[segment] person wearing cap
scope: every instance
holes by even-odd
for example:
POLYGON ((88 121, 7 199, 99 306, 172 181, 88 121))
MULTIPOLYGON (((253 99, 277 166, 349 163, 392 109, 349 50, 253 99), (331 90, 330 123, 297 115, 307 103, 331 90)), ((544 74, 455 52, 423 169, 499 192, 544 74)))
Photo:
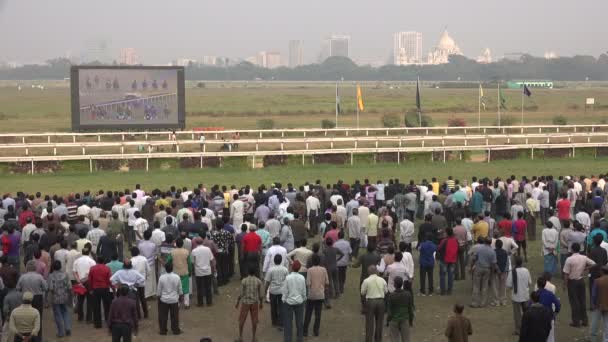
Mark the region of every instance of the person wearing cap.
POLYGON ((41 316, 38 310, 35 309, 32 305, 34 294, 28 291, 22 294, 23 303, 12 311, 9 321, 9 330, 15 337, 14 342, 29 341, 34 341, 41 340, 41 336, 38 335, 41 331, 41 316))
MULTIPOLYGON (((36 272, 36 266, 34 261, 29 261, 26 265, 26 273, 22 275, 17 283, 16 288, 18 290, 25 294, 25 292, 29 292, 32 294, 32 298, 29 304, 39 312, 40 319, 42 320, 44 304, 44 296, 48 289, 48 285, 44 278, 40 274, 36 272)), ((41 339, 42 333, 42 328, 40 325, 40 329, 37 334, 41 339)))
POLYGON ((284 341, 291 342, 293 337, 292 334, 292 324, 295 314, 296 337, 297 335, 296 342, 303 342, 303 324, 304 304, 307 299, 306 281, 303 275, 299 273, 301 266, 300 262, 297 260, 292 263, 292 271, 285 279, 282 289, 282 298, 284 309, 283 325, 284 331, 284 341))

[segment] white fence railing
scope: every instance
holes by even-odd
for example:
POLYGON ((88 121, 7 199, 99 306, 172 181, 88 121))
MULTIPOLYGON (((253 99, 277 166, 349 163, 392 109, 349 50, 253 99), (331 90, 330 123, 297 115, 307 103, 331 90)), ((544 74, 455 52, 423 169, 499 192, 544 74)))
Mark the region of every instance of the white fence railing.
POLYGON ((240 151, 281 150, 292 150, 296 149, 313 150, 319 150, 334 149, 334 144, 338 148, 348 147, 354 149, 374 147, 430 147, 437 146, 454 147, 474 145, 500 145, 542 143, 549 144, 572 143, 597 143, 608 142, 608 131, 598 133, 564 133, 498 134, 465 135, 375 136, 323 137, 271 138, 206 140, 204 144, 200 144, 200 140, 158 140, 98 142, 34 143, 14 143, 0 144, 0 152, 4 152, 4 156, 30 156, 31 150, 47 150, 52 149, 54 157, 61 154, 62 149, 74 154, 73 149, 81 149, 83 155, 87 155, 87 149, 102 148, 115 148, 117 153, 124 154, 129 152, 129 148, 140 148, 142 152, 152 153, 167 146, 176 152, 186 152, 193 149, 203 152, 212 152, 213 150, 228 151, 238 144, 240 151))
MULTIPOLYGON (((260 138, 271 136, 279 137, 299 136, 303 137, 312 136, 335 136, 404 135, 414 134, 419 135, 460 135, 498 133, 503 134, 519 132, 521 134, 526 133, 567 133, 608 131, 608 125, 568 125, 564 126, 554 125, 535 125, 531 126, 501 126, 459 127, 408 127, 386 128, 335 128, 331 129, 313 128, 250 130, 207 130, 203 129, 197 130, 175 131, 177 140, 195 140, 202 134, 218 139, 231 137, 237 133, 243 136, 256 136, 260 138)), ((170 139, 173 131, 127 131, 125 132, 94 132, 78 133, 58 132, 36 133, 0 133, 0 139, 10 139, 19 140, 24 143, 42 139, 47 141, 47 143, 56 142, 60 139, 67 139, 71 138, 72 142, 82 141, 86 139, 97 139, 100 143, 105 137, 113 141, 119 140, 123 141, 129 140, 133 137, 141 137, 145 140, 153 139, 158 140, 170 139)))
MULTIPOLYGON (((534 159, 534 150, 561 149, 572 149, 570 156, 575 157, 577 148, 608 148, 608 141, 600 143, 576 143, 493 145, 446 146, 436 147, 400 147, 364 148, 352 149, 348 148, 305 150, 286 150, 211 152, 173 152, 151 153, 107 154, 79 155, 49 156, 9 157, 0 157, 0 163, 31 163, 31 174, 35 173, 35 162, 61 161, 80 160, 89 161, 90 172, 93 172, 93 161, 100 160, 146 159, 146 170, 149 170, 149 159, 200 158, 200 167, 204 168, 204 158, 215 157, 238 157, 251 157, 252 168, 256 166, 256 158, 273 155, 302 155, 302 165, 305 165, 305 156, 327 154, 345 154, 350 155, 350 163, 353 164, 355 154, 397 153, 397 163, 401 162, 400 153, 424 153, 432 152, 432 159, 437 152, 442 153, 442 161, 446 162, 448 152, 483 151, 487 153, 487 162, 491 161, 492 151, 531 149, 531 158, 534 159)), ((311 162, 314 164, 314 157, 311 162)))

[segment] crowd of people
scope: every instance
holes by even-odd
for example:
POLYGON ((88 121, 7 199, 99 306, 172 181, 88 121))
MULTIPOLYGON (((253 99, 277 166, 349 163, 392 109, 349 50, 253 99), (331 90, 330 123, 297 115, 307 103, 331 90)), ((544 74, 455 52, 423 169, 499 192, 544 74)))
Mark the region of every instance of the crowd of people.
MULTIPOLYGON (((562 277, 571 310, 570 327, 590 327, 591 338, 598 338, 600 327, 608 341, 608 222, 604 219, 608 205, 608 176, 553 176, 460 180, 452 179, 402 183, 398 180, 327 184, 318 181, 297 186, 276 183, 258 188, 227 186, 143 190, 139 184, 133 190, 72 193, 66 196, 21 193, 4 195, 0 204, 1 245, 0 302, 4 331, 13 341, 42 341, 42 320, 45 304, 52 306, 57 338, 72 335, 72 310, 78 321, 109 330, 113 341, 130 341, 138 332, 138 322, 149 317, 148 299, 156 297, 159 334, 181 334, 180 313, 192 305, 212 307, 220 288, 239 277, 238 316, 240 342, 249 317, 255 342, 262 304, 269 303, 271 325, 283 332, 284 341, 302 341, 306 335, 320 336, 322 313, 345 294, 347 274, 360 267, 360 309, 365 318, 365 342, 382 341, 386 325, 391 341, 409 341, 415 316, 414 296, 451 296, 456 286, 470 276, 472 284, 470 309, 511 304, 513 309, 513 332, 522 341, 555 341, 556 317, 562 307, 552 277, 562 277), (538 225, 542 227, 543 273, 533 277, 528 269, 528 241, 537 240, 538 225), (417 291, 415 281, 416 262, 420 271, 417 291), (436 267, 439 274, 438 288, 434 279, 436 267), (592 310, 590 321, 587 314, 587 303, 592 310)), ((463 314, 465 305, 457 304, 444 328, 447 341, 467 341, 473 330, 470 322, 463 314)))

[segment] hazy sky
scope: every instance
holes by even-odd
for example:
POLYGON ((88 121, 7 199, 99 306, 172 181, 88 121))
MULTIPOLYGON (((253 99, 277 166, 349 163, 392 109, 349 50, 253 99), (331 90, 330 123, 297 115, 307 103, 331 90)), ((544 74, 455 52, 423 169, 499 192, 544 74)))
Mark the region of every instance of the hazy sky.
POLYGON ((445 26, 465 54, 474 58, 487 46, 496 57, 508 52, 526 52, 541 56, 546 51, 554 51, 560 55, 589 54, 596 56, 608 50, 608 0, 575 1, 569 0, 425 0, 173 0, 0 0, 0 61, 37 62, 70 52, 77 57, 86 51, 87 42, 105 40, 112 58, 117 58, 120 47, 135 47, 144 63, 164 63, 179 57, 199 59, 206 54, 245 58, 263 50, 279 51, 287 58, 288 39, 304 40, 305 62, 313 62, 319 54, 322 40, 333 32, 351 35, 351 58, 369 60, 387 60, 392 48, 392 34, 397 31, 415 30, 423 33, 423 51, 427 51, 435 45, 445 26))

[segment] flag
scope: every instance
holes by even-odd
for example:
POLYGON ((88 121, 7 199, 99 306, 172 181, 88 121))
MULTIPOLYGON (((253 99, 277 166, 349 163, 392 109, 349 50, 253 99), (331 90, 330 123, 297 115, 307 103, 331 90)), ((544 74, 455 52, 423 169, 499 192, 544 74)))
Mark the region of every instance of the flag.
POLYGON ((486 110, 486 105, 485 101, 484 92, 481 84, 480 82, 479 88, 479 92, 480 102, 483 107, 484 110, 486 110))
POLYGON ((364 104, 363 102, 361 89, 359 84, 357 84, 357 102, 358 110, 360 111, 364 111, 364 104))
POLYGON ((505 109, 506 111, 507 107, 506 104, 506 100, 502 91, 501 89, 499 92, 499 100, 500 108, 505 109))
POLYGON ((419 87, 419 78, 417 79, 416 90, 416 107, 418 112, 421 112, 421 103, 419 87))
POLYGON ((340 98, 339 92, 338 83, 336 83, 336 113, 341 113, 341 109, 340 98))
POLYGON ((526 96, 530 97, 532 94, 528 87, 524 83, 523 88, 523 94, 526 96))

